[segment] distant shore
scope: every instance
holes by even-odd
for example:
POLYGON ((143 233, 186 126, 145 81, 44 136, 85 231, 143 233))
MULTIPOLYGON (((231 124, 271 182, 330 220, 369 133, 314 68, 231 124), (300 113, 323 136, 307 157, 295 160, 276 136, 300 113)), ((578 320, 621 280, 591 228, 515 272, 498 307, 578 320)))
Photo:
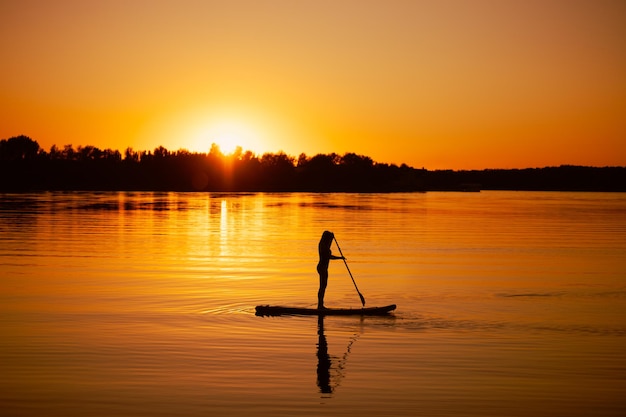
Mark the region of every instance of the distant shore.
POLYGON ((565 165, 554 167, 517 169, 451 170, 428 170, 402 165, 379 163, 366 156, 351 153, 290 156, 282 152, 257 155, 239 148, 234 154, 224 155, 215 144, 208 153, 194 153, 184 150, 172 152, 160 146, 153 151, 135 151, 129 147, 123 154, 116 150, 102 150, 92 146, 80 146, 75 149, 69 144, 62 149, 53 146, 48 153, 39 147, 37 142, 23 135, 0 141, 0 192, 51 191, 57 190, 134 191, 322 192, 400 192, 510 190, 531 191, 585 191, 626 192, 626 167, 594 167, 565 165))

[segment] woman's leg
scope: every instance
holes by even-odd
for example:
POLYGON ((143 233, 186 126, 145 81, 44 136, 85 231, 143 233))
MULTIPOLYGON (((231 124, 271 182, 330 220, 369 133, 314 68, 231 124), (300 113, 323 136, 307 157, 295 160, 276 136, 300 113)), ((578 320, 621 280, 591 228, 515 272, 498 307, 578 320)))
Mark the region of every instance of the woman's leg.
POLYGON ((318 294, 318 309, 324 308, 324 297, 328 279, 328 271, 323 271, 318 270, 318 271, 320 278, 320 284, 318 294))

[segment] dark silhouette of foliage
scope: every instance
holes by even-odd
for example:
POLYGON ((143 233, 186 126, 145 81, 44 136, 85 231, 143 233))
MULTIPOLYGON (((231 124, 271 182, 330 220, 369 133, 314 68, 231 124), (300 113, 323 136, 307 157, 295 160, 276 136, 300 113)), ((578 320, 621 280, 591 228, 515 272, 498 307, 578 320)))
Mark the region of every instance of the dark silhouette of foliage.
POLYGON ((91 145, 74 147, 66 144, 62 149, 53 144, 48 153, 40 148, 37 142, 26 136, 18 136, 0 141, 0 191, 59 190, 144 190, 167 191, 282 191, 337 192, 407 192, 437 190, 446 191, 520 190, 626 191, 626 167, 591 167, 567 166, 525 169, 459 171, 445 170, 429 171, 401 165, 378 163, 366 156, 348 153, 342 156, 337 154, 318 154, 311 157, 302 154, 295 158, 282 152, 258 155, 240 148, 226 156, 214 143, 208 153, 197 153, 182 149, 173 152, 161 146, 151 151, 137 151, 127 147, 123 155, 117 150, 107 149, 103 150, 91 145))
POLYGON ((5 161, 28 160, 35 159, 39 151, 39 144, 27 136, 21 135, 20 136, 9 138, 10 139, 0 141, 0 160, 5 161))

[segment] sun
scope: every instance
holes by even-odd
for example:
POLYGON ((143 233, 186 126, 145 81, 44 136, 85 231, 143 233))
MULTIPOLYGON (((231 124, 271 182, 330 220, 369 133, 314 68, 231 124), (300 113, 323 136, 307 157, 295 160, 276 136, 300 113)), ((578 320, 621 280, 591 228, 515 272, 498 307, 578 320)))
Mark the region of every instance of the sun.
POLYGON ((239 146, 244 152, 249 150, 256 153, 262 147, 263 143, 260 130, 253 128, 251 124, 235 118, 225 118, 217 120, 209 120, 198 124, 195 128, 191 130, 188 141, 190 149, 203 152, 208 152, 212 144, 217 144, 224 155, 229 155, 234 153, 239 146))
POLYGON ((252 146, 258 146, 257 139, 257 134, 250 128, 241 122, 237 121, 220 121, 209 127, 209 135, 211 141, 219 146, 221 151, 226 155, 231 154, 239 147, 246 150, 252 146))
POLYGON ((164 115, 148 125, 142 132, 138 143, 145 149, 152 149, 161 145, 171 150, 183 149, 191 152, 208 153, 213 143, 217 145, 223 155, 232 155, 240 146, 243 152, 250 151, 257 155, 267 152, 271 152, 278 146, 276 140, 275 122, 261 113, 238 107, 224 108, 198 107, 194 109, 184 109, 164 115))

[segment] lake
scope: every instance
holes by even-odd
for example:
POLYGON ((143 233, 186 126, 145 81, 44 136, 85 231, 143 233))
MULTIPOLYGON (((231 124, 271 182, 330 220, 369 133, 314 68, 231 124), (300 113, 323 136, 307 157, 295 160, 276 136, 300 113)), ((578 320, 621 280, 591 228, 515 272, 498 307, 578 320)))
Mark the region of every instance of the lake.
MULTIPOLYGON (((623 416, 626 406, 626 193, 494 192, 473 193, 341 194, 278 193, 233 194, 48 192, 0 195, 0 414, 10 416, 476 416, 623 416), (315 306, 318 286, 317 245, 323 230, 333 230, 367 306, 398 304, 390 317, 256 317, 253 310, 257 304, 315 306)), ((331 261, 326 306, 360 308, 361 302, 343 261, 331 261)))

